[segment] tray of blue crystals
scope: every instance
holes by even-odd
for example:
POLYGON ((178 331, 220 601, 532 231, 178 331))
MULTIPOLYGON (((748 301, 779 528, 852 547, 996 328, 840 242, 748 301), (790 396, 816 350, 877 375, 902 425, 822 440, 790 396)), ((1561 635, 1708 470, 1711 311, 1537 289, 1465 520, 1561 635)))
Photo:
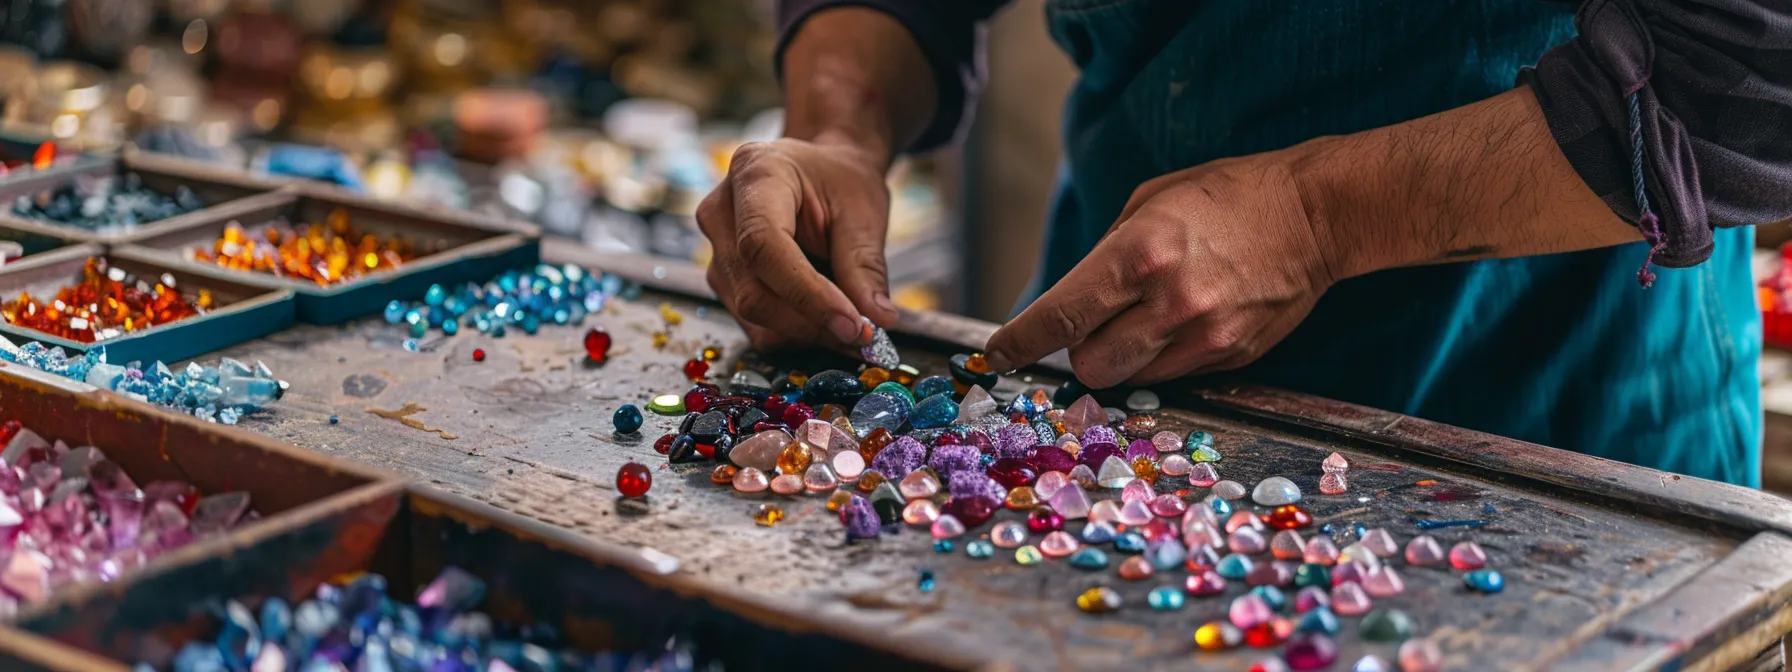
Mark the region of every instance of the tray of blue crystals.
POLYGON ((531 224, 443 209, 382 202, 321 185, 299 182, 280 192, 242 202, 175 227, 130 237, 131 248, 174 267, 221 270, 245 283, 295 292, 299 321, 328 325, 379 312, 395 298, 422 296, 431 285, 454 286, 470 282, 482 282, 507 269, 533 266, 540 259, 539 228, 531 224))
POLYGON ((41 171, 28 172, 0 180, 0 224, 69 240, 111 243, 180 226, 232 206, 239 199, 279 189, 281 183, 255 178, 246 173, 168 157, 132 153, 86 157, 41 171))
MULTIPOLYGON (((395 485, 355 492, 329 508, 239 535, 242 543, 227 554, 191 556, 101 588, 81 591, 18 623, 24 631, 142 670, 578 670, 819 669, 852 660, 854 669, 935 669, 951 663, 930 659, 928 651, 880 651, 868 647, 869 633, 847 633, 773 605, 704 597, 676 571, 677 561, 656 552, 615 547, 426 487, 395 485)), ((22 647, 5 647, 14 657, 8 669, 96 669, 69 665, 76 658, 20 653, 22 647)))
POLYGON ((282 330, 293 322, 293 297, 290 291, 249 284, 219 270, 176 266, 125 248, 108 251, 96 244, 80 244, 44 253, 0 267, 0 337, 15 341, 35 341, 77 356, 97 346, 105 346, 112 362, 153 361, 176 362, 282 330), (58 299, 60 290, 96 281, 139 296, 175 293, 193 314, 143 328, 136 322, 127 330, 119 320, 102 321, 97 317, 112 308, 94 303, 70 306, 58 299), (69 328, 55 334, 33 326, 51 310, 59 311, 50 321, 69 328))

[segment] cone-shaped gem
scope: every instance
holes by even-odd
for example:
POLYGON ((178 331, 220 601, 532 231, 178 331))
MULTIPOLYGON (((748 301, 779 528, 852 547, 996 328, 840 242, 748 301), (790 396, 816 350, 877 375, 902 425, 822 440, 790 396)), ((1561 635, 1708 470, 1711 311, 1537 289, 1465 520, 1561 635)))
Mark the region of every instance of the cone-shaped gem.
POLYGON ((949 539, 958 537, 965 533, 965 527, 956 517, 949 514, 939 515, 933 522, 930 531, 934 539, 949 539))
POLYGON ((1338 562, 1354 562, 1362 564, 1367 569, 1372 569, 1381 565, 1379 557, 1361 542, 1348 545, 1340 554, 1338 562))
POLYGON ((1245 580, 1248 585, 1257 586, 1285 586, 1292 582, 1292 572, 1285 564, 1278 562, 1266 562, 1257 564, 1246 576, 1245 580))
POLYGON ((1471 571, 1464 575, 1464 582, 1466 586, 1473 590, 1485 593, 1497 593, 1502 591, 1504 587, 1504 578, 1499 572, 1489 569, 1479 569, 1471 571))
POLYGON ((1318 670, 1325 669, 1336 663, 1339 653, 1337 645, 1326 634, 1311 632, 1302 632, 1290 637, 1283 649, 1282 656, 1291 670, 1297 671, 1318 670))
POLYGON ((1364 590, 1373 597, 1391 597, 1404 592, 1404 581, 1390 565, 1369 570, 1362 583, 1364 590))
POLYGON ((990 531, 990 540, 999 548, 1016 548, 1026 543, 1029 534, 1023 524, 1013 521, 1003 521, 996 524, 990 531))
POLYGON ((1185 581, 1185 590, 1192 595, 1202 597, 1218 595, 1225 591, 1227 584, 1226 579, 1212 570, 1203 570, 1201 571, 1192 571, 1185 581))
POLYGON ((1071 554, 1068 559, 1068 563, 1073 567, 1088 571, 1105 569, 1109 564, 1109 557, 1102 549, 1091 547, 1084 547, 1071 554))
POLYGON ((1069 483, 1069 479, 1064 472, 1054 471, 1047 471, 1040 474, 1032 487, 1037 498, 1048 501, 1062 488, 1069 483))
POLYGON ((1121 579, 1129 581, 1139 581, 1150 577, 1156 572, 1149 561, 1143 555, 1136 555, 1125 558, 1119 566, 1118 574, 1121 579))
POLYGON ((1117 515, 1117 522, 1130 526, 1141 526, 1151 522, 1154 516, 1148 505, 1143 500, 1136 500, 1126 503, 1121 507, 1117 515))
POLYGON ((1096 473, 1096 480, 1101 487, 1108 488, 1122 488, 1136 479, 1135 473, 1129 465, 1119 457, 1110 456, 1101 463, 1100 469, 1096 473))
POLYGON ((1000 409, 997 404, 980 385, 973 385, 965 394, 963 398, 958 404, 958 412, 955 421, 960 424, 974 425, 978 419, 990 414, 998 413, 1000 409))
POLYGON ((1436 540, 1428 535, 1419 535, 1409 542, 1404 553, 1407 564, 1417 566, 1427 566, 1439 564, 1445 561, 1444 551, 1436 540))
POLYGON ((1181 476, 1190 475, 1194 465, 1185 457, 1179 454, 1171 454, 1163 457, 1160 463, 1160 471, 1167 476, 1181 476))
POLYGON ((1055 558, 1068 556, 1076 552, 1081 548, 1081 544, 1070 533, 1061 530, 1048 533, 1039 545, 1040 551, 1048 557, 1055 558))
POLYGON ((1108 419, 1107 415, 1100 405, 1092 396, 1084 395, 1069 406, 1060 421, 1066 431, 1080 436, 1090 427, 1097 426, 1105 426, 1108 419))
POLYGON ((1188 474, 1189 484, 1194 487, 1209 487, 1221 481, 1217 470, 1211 463, 1202 462, 1193 464, 1188 474))
POLYGON ((1226 480, 1222 480, 1213 484, 1212 489, 1212 494, 1226 500, 1233 500, 1242 499, 1247 493, 1246 487, 1234 481, 1226 480))
POLYGON ((903 510, 902 517, 905 523, 916 526, 925 526, 933 524, 940 517, 939 506, 929 499, 917 499, 908 503, 903 510))
POLYGON ((733 486, 736 491, 747 493, 764 492, 769 486, 769 481, 763 471, 752 467, 745 467, 736 472, 733 479, 733 486))
POLYGON ((1116 529, 1111 523, 1103 522, 1091 522, 1084 525, 1081 531, 1082 541, 1088 544, 1100 544, 1112 541, 1119 535, 1116 529))
POLYGON ((1473 570, 1483 568, 1486 564, 1486 555, 1479 545, 1472 541, 1463 541, 1452 547, 1449 552, 1449 560, 1452 567, 1459 570, 1473 570))
POLYGON ((1338 453, 1334 452, 1323 460, 1321 465, 1322 471, 1329 473, 1339 471, 1347 471, 1350 467, 1348 460, 1338 453))
POLYGON ((1330 596, 1325 588, 1317 586, 1308 586, 1300 589, 1297 593, 1294 604, 1296 612, 1304 613, 1320 607, 1329 607, 1331 600, 1330 596))
POLYGON ((1174 494, 1167 493, 1156 496, 1150 503, 1150 509, 1155 515, 1166 518, 1175 518, 1184 514, 1189 508, 1186 501, 1174 494))
POLYGON ((1331 609, 1339 615, 1346 616, 1353 616, 1362 614, 1368 611, 1371 606, 1370 598, 1357 583, 1344 583, 1333 587, 1331 593, 1331 609))
POLYGON ((1240 580, 1245 578, 1254 565, 1250 558, 1244 555, 1233 553, 1223 557, 1214 570, 1221 576, 1229 579, 1240 580))
POLYGON ((1360 626, 1359 634, 1363 640, 1371 642, 1397 642, 1410 638, 1415 627, 1412 618, 1404 612, 1397 609, 1378 609, 1366 615, 1360 626))
POLYGON ((827 464, 817 463, 810 466, 803 476, 804 487, 810 492, 824 492, 833 490, 838 487, 839 481, 834 472, 827 464))
POLYGON ((1338 618, 1330 608, 1324 605, 1316 605, 1305 611, 1301 619, 1296 623, 1296 632, 1313 632, 1334 635, 1339 631, 1341 624, 1338 618))
POLYGON ((1122 457, 1130 463, 1142 457, 1155 463, 1157 456, 1156 446, 1147 439, 1135 439, 1128 444, 1122 457))
POLYGON ((1290 560, 1298 560, 1304 556, 1305 542, 1298 532, 1291 530, 1281 530, 1271 537, 1269 548, 1273 556, 1279 559, 1290 560))
POLYGON ((1087 494, 1081 486, 1074 482, 1064 486, 1049 498, 1049 503, 1051 507, 1069 521, 1088 517, 1091 508, 1091 504, 1087 494))
POLYGON ((1273 611, 1264 599, 1257 595, 1248 593, 1233 600, 1228 611, 1228 619, 1233 625, 1243 629, 1247 629, 1256 625, 1269 622, 1274 616, 1273 611))
POLYGON ((1090 509, 1088 518, 1092 521, 1102 521, 1114 523, 1119 523, 1120 505, 1114 500, 1102 500, 1095 503, 1090 509))
POLYGON ((1306 544, 1303 559, 1307 563, 1330 566, 1336 563, 1340 554, 1338 549, 1328 536, 1321 535, 1313 538, 1306 544))
POLYGON ((1353 561, 1341 561, 1332 569, 1331 584, 1335 586, 1347 583, 1361 583, 1368 571, 1363 564, 1353 561))
POLYGON ((1079 464, 1067 474, 1069 480, 1080 485, 1085 489, 1091 489, 1097 487, 1097 482, 1095 473, 1089 465, 1083 464, 1079 464))
POLYGON ((1391 534, 1383 528, 1374 528, 1363 534, 1359 543, 1380 558, 1392 557, 1400 553, 1400 548, 1391 534))
POLYGON ((1135 480, 1128 483, 1122 488, 1121 497, 1123 503, 1138 500, 1149 500, 1153 498, 1155 494, 1150 484, 1142 480, 1135 480))
POLYGON ((1438 672, 1442 666, 1442 653, 1437 644, 1427 639, 1408 639, 1399 646, 1397 659, 1402 672, 1438 672))
POLYGON ((1322 494, 1329 495, 1338 495, 1345 494, 1348 490, 1348 479, 1345 473, 1328 473, 1321 476, 1319 483, 1319 489, 1322 494))
POLYGON ((1298 486, 1285 477, 1274 476, 1260 481, 1252 491, 1252 499, 1258 504, 1265 506, 1280 506, 1297 502, 1301 499, 1301 492, 1298 486))

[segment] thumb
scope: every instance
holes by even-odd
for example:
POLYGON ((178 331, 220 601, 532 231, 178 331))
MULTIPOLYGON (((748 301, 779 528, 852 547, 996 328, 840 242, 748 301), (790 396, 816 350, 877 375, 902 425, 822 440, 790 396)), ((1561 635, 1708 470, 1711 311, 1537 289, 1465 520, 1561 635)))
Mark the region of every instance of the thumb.
POLYGON ((831 237, 829 254, 836 283, 860 312, 880 326, 891 326, 899 316, 889 293, 883 214, 868 212, 847 216, 835 224, 831 237))

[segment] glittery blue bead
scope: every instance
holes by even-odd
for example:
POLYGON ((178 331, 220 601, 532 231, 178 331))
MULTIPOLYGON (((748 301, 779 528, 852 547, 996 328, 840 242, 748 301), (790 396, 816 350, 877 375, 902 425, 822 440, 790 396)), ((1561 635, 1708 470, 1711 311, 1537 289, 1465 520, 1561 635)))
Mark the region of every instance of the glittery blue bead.
POLYGON ((923 398, 915 407, 909 418, 911 425, 917 429, 929 429, 947 426, 955 420, 959 411, 958 406, 946 393, 923 398))
POLYGON ((1147 595, 1147 603, 1154 609, 1162 611, 1172 611, 1182 609, 1185 603, 1184 591, 1180 587, 1167 585, 1153 588, 1147 595))
POLYGON ((642 426, 644 419, 639 409, 634 404, 625 404, 616 410, 613 417, 614 426, 617 433, 626 434, 635 432, 642 426))
POLYGON ((402 301, 393 300, 386 305, 383 315, 385 321, 391 324, 397 324, 405 319, 407 309, 405 305, 402 301))
POLYGON ((947 376, 930 376, 921 379, 915 383, 913 390, 916 398, 924 399, 939 394, 952 394, 954 390, 953 381, 947 376))
POLYGON ((1497 593, 1502 591, 1505 583, 1503 577, 1498 571, 1487 569, 1480 569, 1466 573, 1463 580, 1466 586, 1473 590, 1486 593, 1497 593))

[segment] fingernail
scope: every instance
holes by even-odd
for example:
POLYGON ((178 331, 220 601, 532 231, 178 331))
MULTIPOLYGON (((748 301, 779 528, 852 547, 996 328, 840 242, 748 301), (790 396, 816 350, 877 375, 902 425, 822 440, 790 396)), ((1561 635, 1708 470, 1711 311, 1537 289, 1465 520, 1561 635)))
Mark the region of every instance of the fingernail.
POLYGON ((985 359, 991 370, 1001 372, 1013 371, 1016 368, 1004 353, 991 351, 985 353, 985 359))
POLYGON ((859 321, 843 315, 833 315, 827 321, 828 328, 837 339, 849 345, 861 345, 866 341, 861 339, 861 334, 867 332, 869 329, 862 329, 859 321))

